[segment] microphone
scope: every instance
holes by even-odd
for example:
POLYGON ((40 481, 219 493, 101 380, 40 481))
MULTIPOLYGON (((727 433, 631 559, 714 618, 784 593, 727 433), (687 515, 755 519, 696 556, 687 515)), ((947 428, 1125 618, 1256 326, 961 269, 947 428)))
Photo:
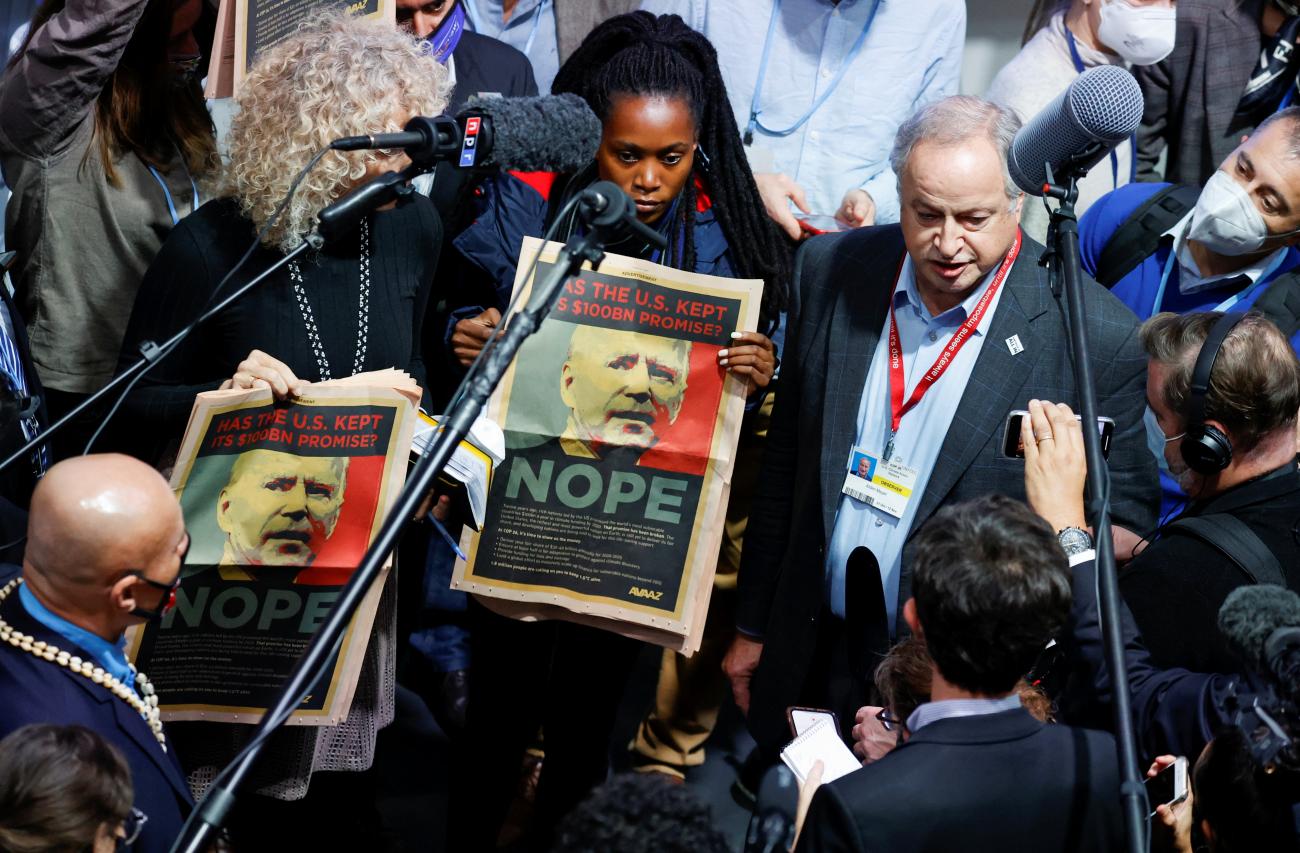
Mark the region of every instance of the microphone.
POLYGON ((1013 182, 1026 194, 1044 196, 1049 164, 1054 177, 1058 179, 1071 172, 1080 176, 1107 155, 1110 150, 1134 133, 1141 121, 1144 103, 1140 87, 1130 73, 1118 66, 1102 64, 1081 74, 1058 96, 1019 130, 1013 140, 1008 157, 1008 169, 1013 182))
POLYGON ((867 546, 858 546, 849 554, 845 570, 845 633, 848 646, 847 650, 851 671, 865 687, 870 687, 876 664, 888 651, 890 630, 879 562, 875 554, 867 546))
POLYGON ((611 181, 597 181, 581 192, 578 197, 578 216, 589 227, 606 232, 612 236, 617 236, 630 231, 661 250, 667 247, 667 238, 656 230, 637 219, 635 204, 630 197, 611 181))
POLYGON ((1236 655, 1253 669, 1263 674, 1273 674, 1290 697, 1300 695, 1300 595, 1280 586, 1259 584, 1240 587, 1228 595, 1220 609, 1218 619, 1219 630, 1236 655))
POLYGON ((400 171, 384 173, 321 210, 317 216, 317 231, 327 241, 332 241, 346 234, 360 219, 372 210, 392 201, 411 189, 408 183, 419 169, 413 166, 400 171))
POLYGON ((413 117, 401 132, 345 137, 329 144, 334 150, 405 149, 413 161, 424 165, 444 160, 466 169, 499 168, 512 171, 573 172, 585 167, 594 159, 602 131, 601 124, 582 97, 569 93, 551 96, 509 98, 477 96, 469 99, 466 109, 456 116, 413 117))

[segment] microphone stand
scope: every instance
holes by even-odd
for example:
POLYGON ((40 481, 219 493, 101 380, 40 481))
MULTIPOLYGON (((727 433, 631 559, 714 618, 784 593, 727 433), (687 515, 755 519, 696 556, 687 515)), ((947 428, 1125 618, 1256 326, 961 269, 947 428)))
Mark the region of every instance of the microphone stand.
POLYGON ((320 248, 325 240, 313 231, 296 247, 259 274, 234 290, 219 302, 161 344, 146 340, 140 346, 141 358, 54 423, 30 440, 0 463, 0 471, 29 454, 63 429, 68 423, 96 405, 103 399, 131 381, 165 355, 195 329, 254 288, 276 271, 307 251, 320 248))
POLYGON ((480 366, 468 376, 462 402, 443 423, 433 445, 416 464, 374 540, 342 590, 336 603, 314 636, 274 702, 256 726, 248 746, 209 788, 172 848, 173 853, 201 853, 207 850, 235 803, 235 795, 248 776, 271 732, 278 728, 319 680, 321 670, 332 656, 359 605, 378 576, 386 557, 395 547, 408 519, 412 518, 462 439, 466 436, 524 340, 534 332, 548 314, 565 281, 579 271, 586 260, 597 269, 604 256, 604 233, 599 227, 573 236, 560 252, 560 260, 539 279, 526 306, 510 319, 495 347, 485 355, 480 366))
POLYGON ((1048 163, 1044 196, 1058 199, 1060 205, 1052 212, 1046 250, 1039 263, 1048 269, 1052 292, 1059 299, 1064 289, 1068 330, 1074 363, 1074 375, 1081 412, 1087 469, 1086 489, 1094 535, 1096 575, 1105 659, 1112 678, 1116 737, 1121 783, 1121 807, 1128 853, 1146 853, 1147 829, 1146 800, 1138 763, 1138 754, 1124 654, 1117 575, 1111 528, 1109 496, 1109 474, 1096 427, 1097 402, 1085 326, 1077 219, 1074 207, 1077 196, 1077 182, 1088 169, 1068 162, 1062 165, 1063 181, 1057 181, 1048 163))
POLYGON ((297 246, 258 275, 239 287, 161 344, 148 340, 140 345, 141 358, 59 419, 0 462, 0 472, 42 445, 83 413, 97 405, 101 400, 129 383, 163 357, 194 330, 251 290, 279 269, 309 250, 320 249, 325 243, 341 235, 354 225, 359 216, 412 191, 409 181, 418 175, 432 170, 434 162, 421 160, 400 171, 381 174, 318 213, 318 227, 297 246))

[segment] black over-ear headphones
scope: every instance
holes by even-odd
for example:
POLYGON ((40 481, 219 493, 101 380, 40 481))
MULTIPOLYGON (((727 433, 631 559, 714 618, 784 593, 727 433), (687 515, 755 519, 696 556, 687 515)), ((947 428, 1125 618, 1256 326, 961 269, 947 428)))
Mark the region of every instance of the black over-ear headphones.
POLYGON ((1225 313, 1215 322, 1202 345, 1194 366, 1185 408, 1185 432, 1180 445, 1181 456, 1190 469, 1202 474, 1213 474, 1226 468, 1232 460, 1233 450, 1230 438, 1219 429, 1205 423, 1205 403, 1213 368, 1222 345, 1227 336, 1244 317, 1244 313, 1225 313))

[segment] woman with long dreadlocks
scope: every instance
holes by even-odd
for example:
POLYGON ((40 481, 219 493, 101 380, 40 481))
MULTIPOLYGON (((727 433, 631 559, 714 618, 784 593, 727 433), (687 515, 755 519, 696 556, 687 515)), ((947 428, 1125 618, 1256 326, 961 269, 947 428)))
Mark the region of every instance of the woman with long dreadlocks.
MULTIPOLYGON (((638 218, 668 238, 663 252, 632 236, 607 250, 699 273, 762 279, 765 283, 759 331, 746 332, 719 355, 721 366, 747 381, 754 424, 762 418, 761 403, 775 372, 780 319, 786 300, 790 265, 788 243, 767 217, 743 151, 712 45, 679 18, 639 12, 610 19, 592 32, 557 74, 552 91, 583 96, 603 123, 603 133, 594 162, 576 174, 525 182, 508 176, 485 187, 485 211, 454 245, 494 280, 496 305, 461 309, 451 342, 457 359, 468 364, 493 332, 508 301, 523 235, 541 235, 566 200, 598 180, 613 181, 635 200, 638 218)), ((460 825, 457 849, 476 850, 492 847, 509 805, 524 750, 541 725, 545 749, 534 813, 533 839, 543 845, 553 826, 607 773, 609 740, 624 684, 643 645, 632 640, 568 622, 522 623, 504 619, 475 604, 471 609, 473 668, 470 684, 466 784, 456 786, 465 807, 452 809, 460 825)), ((574 223, 561 221, 558 239, 566 239, 574 223)), ((762 432, 747 422, 747 432, 762 432)))
MULTIPOLYGON (((552 91, 583 96, 603 123, 603 133, 595 161, 577 174, 517 180, 510 177, 486 186, 480 227, 471 227, 456 240, 456 247, 494 279, 496 305, 457 308, 451 346, 458 361, 467 366, 490 336, 511 295, 521 236, 541 236, 554 212, 597 179, 615 182, 637 201, 638 218, 669 237, 665 254, 633 236, 606 249, 699 273, 765 280, 761 326, 773 333, 785 301, 789 275, 789 247, 766 216, 731 113, 713 47, 678 17, 634 13, 612 18, 594 30, 559 71, 552 91)), ((760 334, 731 349, 728 368, 757 382, 755 347, 773 352, 760 334)), ((565 223, 557 240, 566 239, 574 223, 565 223)))

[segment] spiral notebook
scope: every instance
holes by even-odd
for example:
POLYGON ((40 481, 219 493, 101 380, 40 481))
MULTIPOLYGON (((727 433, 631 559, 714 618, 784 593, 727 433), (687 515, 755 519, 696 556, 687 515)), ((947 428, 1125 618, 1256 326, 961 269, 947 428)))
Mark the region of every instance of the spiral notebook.
POLYGON ((781 758, 802 784, 818 759, 824 763, 822 783, 829 783, 862 767, 861 763, 840 738, 835 727, 829 719, 821 719, 784 748, 781 753, 781 758))

